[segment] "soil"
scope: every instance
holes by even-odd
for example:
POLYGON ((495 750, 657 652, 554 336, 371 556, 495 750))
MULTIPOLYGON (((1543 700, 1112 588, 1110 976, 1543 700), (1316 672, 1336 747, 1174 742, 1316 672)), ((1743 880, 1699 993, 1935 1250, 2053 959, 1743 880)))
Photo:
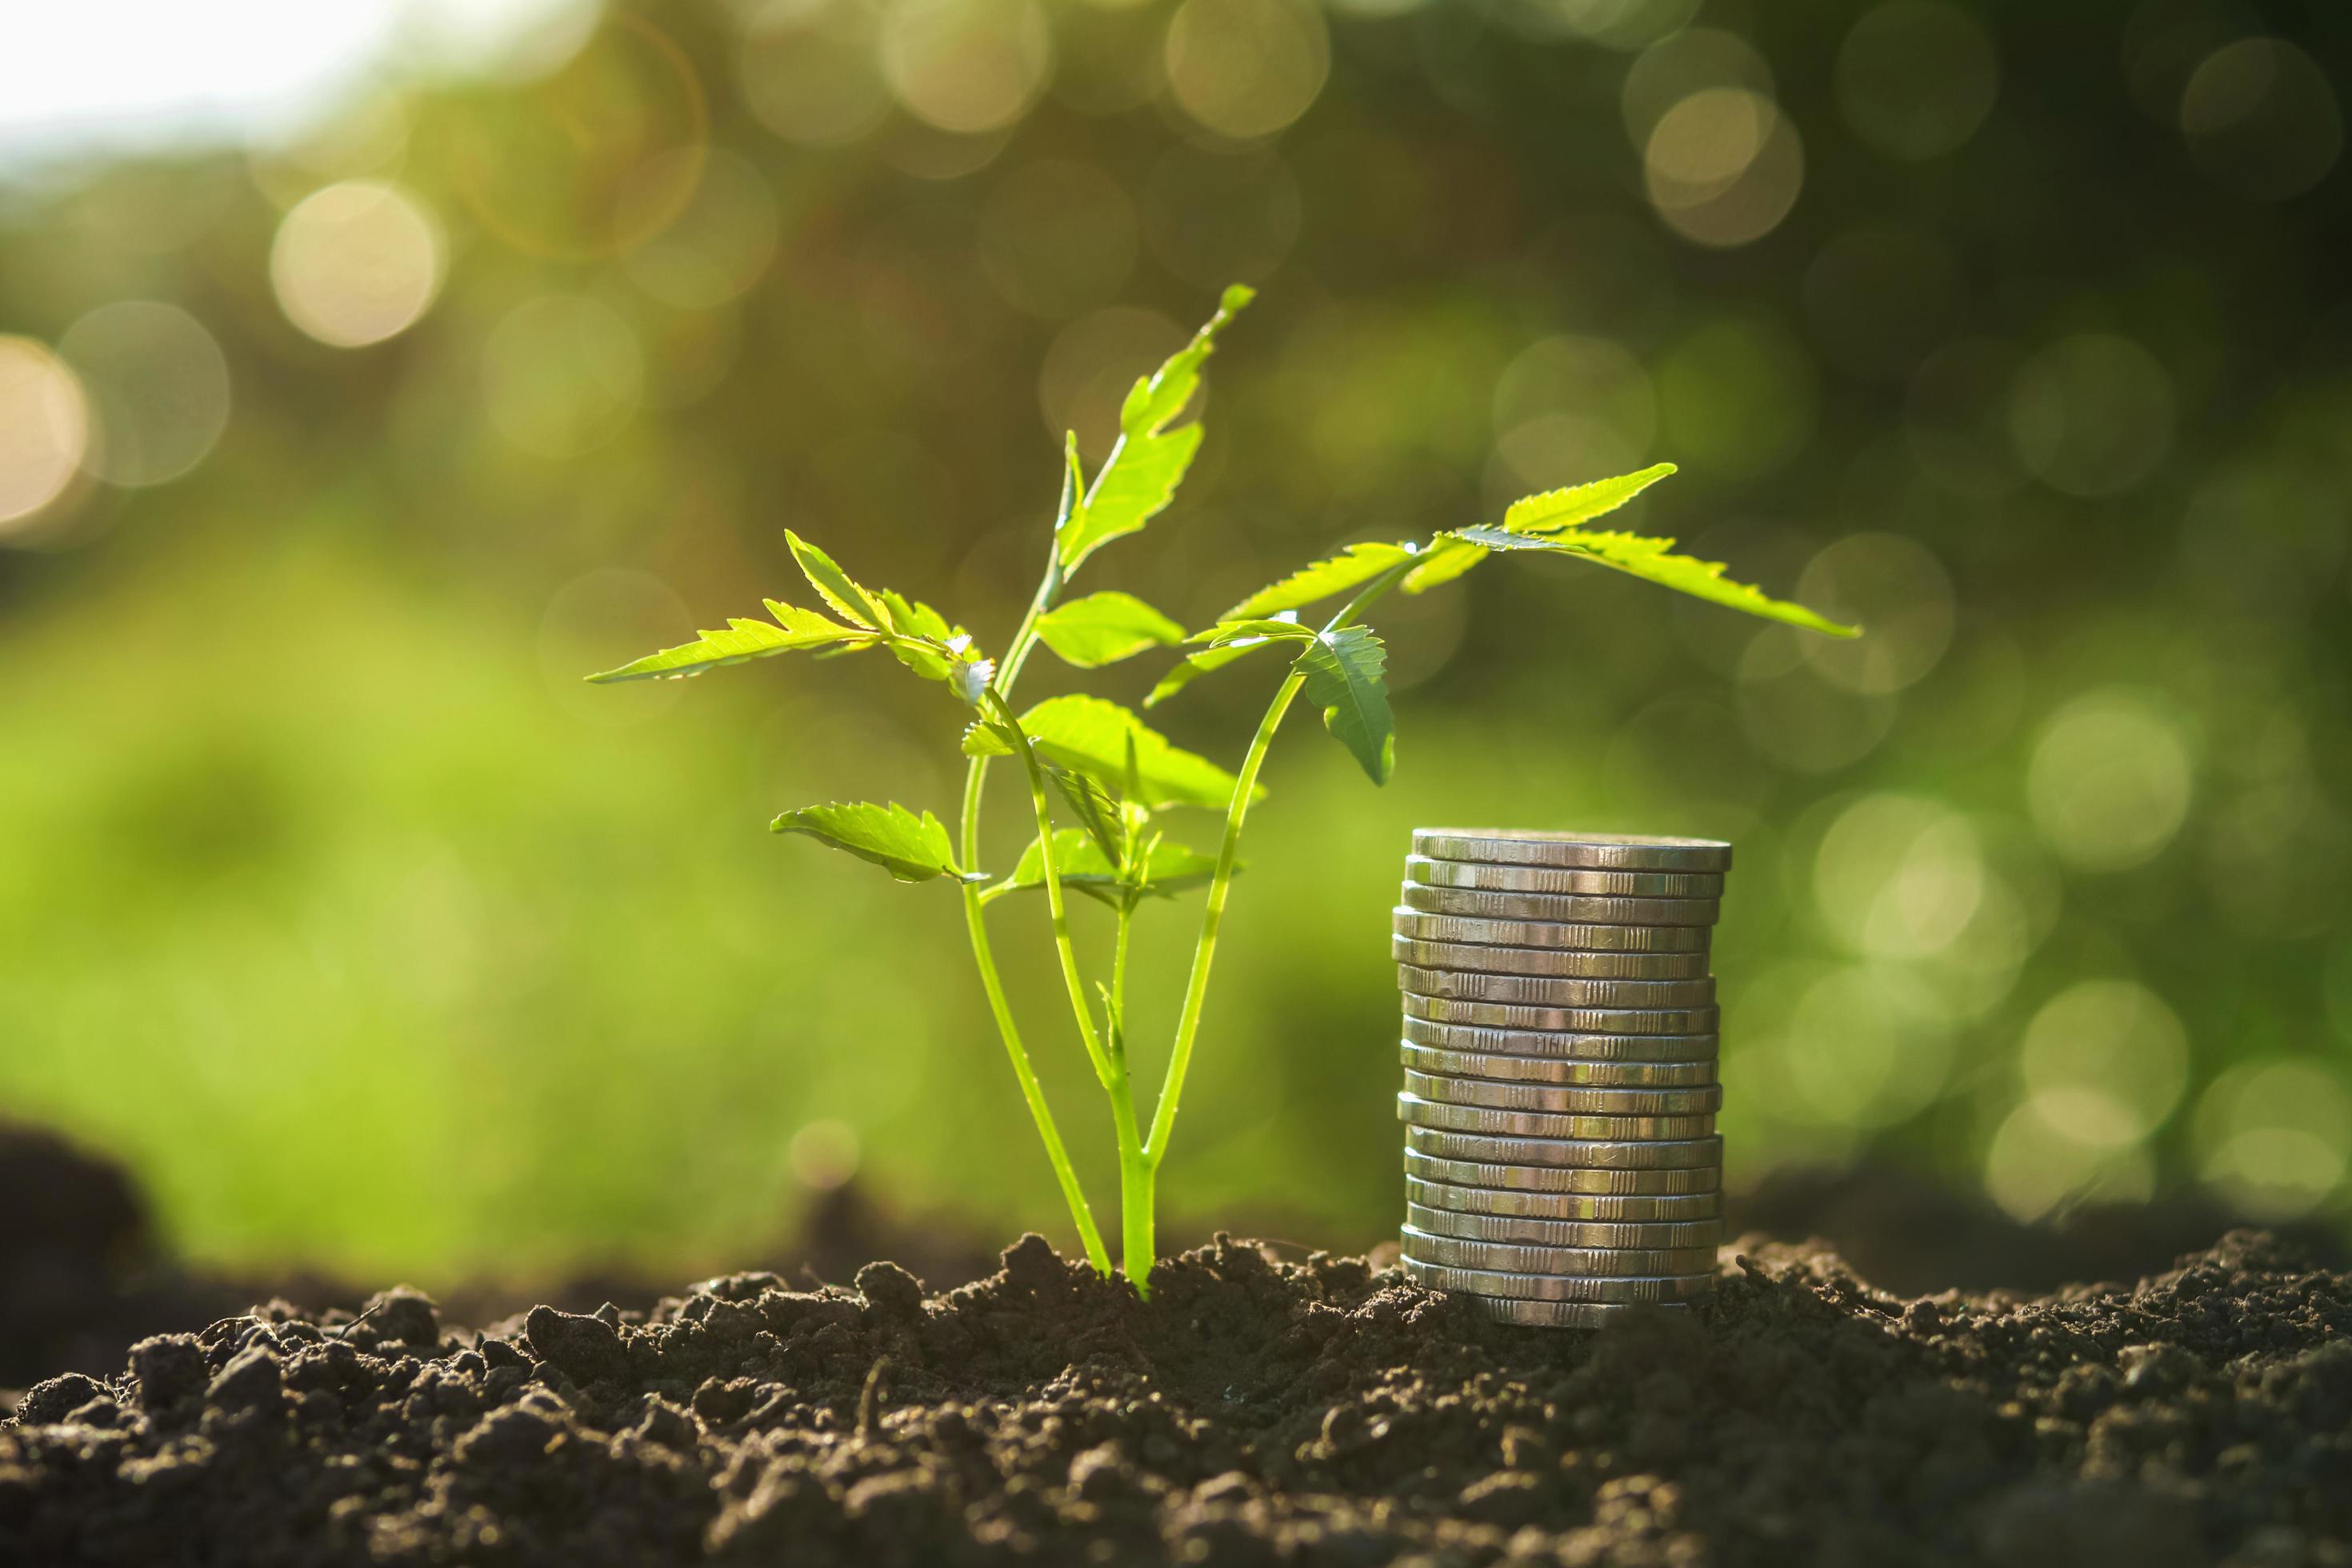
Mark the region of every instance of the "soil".
POLYGON ((939 1296, 888 1262, 859 1269, 855 1287, 804 1291, 765 1273, 711 1279, 646 1311, 536 1310, 478 1335, 450 1331, 419 1293, 388 1291, 360 1318, 279 1304, 136 1345, 119 1376, 64 1375, 34 1386, 0 1433, 0 1563, 1659 1563, 2352 1564, 2352 1279, 2266 1234, 2237 1231, 2153 1278, 2052 1292, 1897 1298, 1869 1287, 1822 1247, 1738 1242, 1710 1309, 1632 1317, 1596 1334, 1501 1328, 1363 1259, 1316 1254, 1296 1263, 1225 1237, 1162 1267, 1149 1303, 1024 1237, 990 1277, 939 1296))

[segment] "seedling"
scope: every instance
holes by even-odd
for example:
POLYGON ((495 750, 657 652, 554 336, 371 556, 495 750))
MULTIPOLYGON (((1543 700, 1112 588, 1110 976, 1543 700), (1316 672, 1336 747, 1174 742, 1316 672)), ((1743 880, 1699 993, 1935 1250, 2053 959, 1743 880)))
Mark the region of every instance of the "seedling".
POLYGON ((961 744, 968 761, 955 837, 935 816, 893 804, 834 803, 786 812, 771 824, 875 863, 905 882, 943 879, 960 887, 972 953, 1003 1042, 1090 1262, 1108 1276, 1111 1261, 1006 1000, 990 942, 988 907, 1009 893, 1042 890, 1079 1041, 1109 1102, 1118 1154, 1124 1271, 1139 1292, 1150 1293, 1156 1190, 1195 1045, 1243 829, 1270 745, 1286 715, 1302 694, 1375 784, 1387 782, 1394 763, 1393 719, 1383 680, 1384 646, 1361 617, 1391 591, 1417 595, 1459 577, 1494 554, 1554 556, 1599 564, 1751 615, 1842 637, 1854 631, 1723 577, 1723 566, 1672 552, 1673 541, 1588 527, 1675 470, 1672 464, 1521 499, 1496 523, 1441 531, 1421 542, 1355 543, 1252 595, 1195 634, 1134 595, 1114 590, 1066 598, 1069 582, 1101 546, 1139 530, 1169 505, 1201 445, 1202 425, 1185 418, 1219 335, 1253 296, 1235 286, 1190 342, 1127 395, 1114 448, 1089 479, 1070 434, 1050 549, 1034 598, 996 658, 929 605, 859 584, 819 547, 788 531, 788 545, 824 610, 764 601, 770 619, 744 618, 590 679, 676 678, 778 653, 886 651, 919 677, 945 684, 969 712, 961 744), (1015 713, 1011 694, 1039 643, 1071 665, 1090 670, 1161 647, 1189 648, 1144 700, 1146 709, 1256 653, 1279 649, 1289 664, 1234 773, 1175 746, 1122 705, 1087 695, 1057 696, 1015 713), (1205 887, 1205 903, 1163 1080, 1146 1131, 1131 1080, 1126 996, 1130 929, 1143 903, 1205 887), (1009 874, 994 879, 978 869, 983 784, 996 758, 1013 757, 1024 773, 1036 836, 1009 874), (1090 987, 1071 934, 1070 895, 1106 904, 1114 921, 1109 978, 1090 987), (1223 813, 1223 830, 1213 857, 1171 837, 1171 819, 1191 809, 1223 813), (1340 608, 1318 626, 1298 613, 1345 595, 1340 608))

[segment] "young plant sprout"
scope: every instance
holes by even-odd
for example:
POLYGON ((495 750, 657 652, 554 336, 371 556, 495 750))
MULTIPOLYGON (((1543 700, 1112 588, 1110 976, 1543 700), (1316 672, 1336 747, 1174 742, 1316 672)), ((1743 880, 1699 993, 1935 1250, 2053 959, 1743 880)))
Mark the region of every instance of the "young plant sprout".
POLYGON ((1154 1255, 1154 1196, 1196 1040, 1243 828, 1270 744, 1294 701, 1303 695, 1376 784, 1394 767, 1393 721, 1383 681, 1384 645, 1361 617, 1392 590, 1416 595, 1458 577, 1494 553, 1550 555, 1599 564, 1737 610, 1837 637, 1853 630, 1722 577, 1723 566, 1672 552, 1673 541, 1587 527, 1675 470, 1672 464, 1521 499, 1499 522, 1439 531, 1423 542, 1355 543, 1252 595, 1196 634, 1133 595, 1114 590, 1066 598, 1066 586, 1099 547, 1140 529, 1171 502, 1203 438, 1198 419, 1182 423, 1220 333, 1254 296, 1236 285, 1189 343, 1127 395, 1115 447, 1089 480, 1071 433, 1050 549, 1034 600, 996 658, 930 605, 856 583, 820 548, 788 531, 789 548, 826 611, 765 601, 770 619, 744 619, 591 679, 599 681, 683 677, 772 654, 883 648, 919 677, 945 683, 972 712, 961 742, 968 762, 955 837, 933 814, 870 802, 810 805, 775 817, 774 831, 807 835, 913 882, 943 878, 960 885, 973 957, 1003 1044, 1090 1262, 1108 1276, 1111 1261, 1007 1003, 990 942, 987 906, 1013 890, 1042 889, 1079 1040, 1110 1105, 1118 1153, 1124 1272, 1147 1295, 1154 1255), (1158 647, 1192 647, 1144 700, 1147 709, 1257 651, 1280 648, 1289 664, 1234 773, 1171 743, 1124 706, 1087 695, 1056 696, 1016 713, 1012 690, 1038 643, 1074 667, 1094 669, 1158 647), (1146 1130, 1132 1083, 1125 1001, 1130 928, 1142 902, 1206 885, 1205 905, 1163 1080, 1146 1130), (1008 876, 993 881, 977 868, 983 784, 996 758, 1013 757, 1023 772, 1036 836, 1008 876), (1109 907, 1115 922, 1109 978, 1090 987, 1072 940, 1068 899, 1076 892, 1109 907), (1188 808, 1223 814, 1213 857, 1171 838, 1167 819, 1188 808), (1344 595, 1340 608, 1317 626, 1298 612, 1344 595))

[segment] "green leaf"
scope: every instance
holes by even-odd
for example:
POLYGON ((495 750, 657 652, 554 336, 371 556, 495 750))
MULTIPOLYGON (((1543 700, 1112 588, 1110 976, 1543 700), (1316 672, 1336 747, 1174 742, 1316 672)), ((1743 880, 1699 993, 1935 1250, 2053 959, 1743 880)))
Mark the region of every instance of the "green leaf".
POLYGON ((1188 406, 1201 384, 1202 364, 1214 348, 1218 333, 1254 298, 1254 290, 1236 285, 1226 289, 1216 313, 1177 354, 1131 389, 1120 411, 1120 438, 1090 490, 1081 495, 1056 529, 1056 551, 1064 574, 1072 574, 1093 551, 1113 539, 1138 531, 1170 502, 1198 449, 1203 431, 1197 422, 1169 429, 1170 424, 1188 406))
POLYGON ((1515 501, 1507 510, 1503 527, 1510 532, 1549 531, 1577 526, 1624 505, 1655 482, 1678 471, 1673 463, 1661 463, 1633 473, 1532 495, 1515 501))
POLYGON ((946 875, 961 881, 983 881, 984 875, 961 871, 955 864, 947 828, 929 811, 919 817, 897 804, 833 803, 790 811, 773 819, 772 832, 803 834, 883 868, 900 881, 918 882, 946 875))
MULTIPOLYGON (((1057 875, 1066 889, 1089 895, 1116 907, 1129 891, 1165 898, 1206 883, 1214 876, 1214 858, 1162 839, 1154 842, 1129 880, 1122 878, 1112 860, 1079 828, 1060 828, 1054 835, 1054 857, 1057 875)), ((1044 860, 1038 841, 1033 840, 1010 877, 989 889, 982 898, 992 901, 1008 891, 1044 887, 1044 860)))
POLYGON ((882 627, 888 619, 877 597, 854 581, 822 549, 807 542, 788 528, 785 536, 793 557, 822 598, 841 616, 868 629, 882 627))
POLYGON ((1454 533, 1441 533, 1430 542, 1420 563, 1406 574, 1399 586, 1408 595, 1417 595, 1458 578, 1485 560, 1489 551, 1484 548, 1461 542, 1454 533))
POLYGON ((1135 595, 1108 590, 1065 603, 1046 613, 1035 625, 1038 637, 1067 663, 1088 669, 1123 659, 1150 647, 1181 643, 1184 634, 1181 626, 1135 595))
POLYGON ((1242 620, 1302 607, 1350 589, 1401 563, 1412 560, 1419 552, 1416 546, 1368 542, 1349 545, 1338 555, 1310 564, 1249 596, 1219 616, 1220 621, 1242 620))
POLYGON ((698 642, 664 649, 619 668, 587 677, 591 682, 606 683, 656 678, 675 679, 699 674, 708 668, 790 651, 812 649, 837 644, 866 647, 874 640, 869 633, 839 625, 818 613, 767 600, 774 624, 732 617, 728 629, 700 631, 698 642))
POLYGON ((1236 781, 1234 775, 1203 758, 1176 747, 1125 708, 1099 698, 1074 694, 1047 700, 1023 714, 1019 723, 1044 762, 1091 775, 1113 790, 1121 787, 1128 771, 1129 741, 1133 742, 1135 769, 1143 790, 1142 803, 1155 807, 1181 804, 1220 810, 1229 805, 1236 781))
POLYGON ((1057 766, 1047 766, 1044 771, 1078 818, 1082 829, 1115 866, 1124 859, 1123 826, 1118 803, 1100 783, 1087 774, 1057 766))
POLYGON ((959 628, 953 627, 940 612, 919 601, 910 601, 894 590, 882 590, 878 595, 889 629, 902 636, 922 637, 943 643, 963 635, 959 628))
POLYGON ((1008 756, 1016 754, 1017 748, 1009 735, 993 720, 983 718, 973 721, 963 731, 961 745, 963 754, 970 758, 1008 756))
POLYGON ((1318 636, 1302 651, 1297 662, 1305 678, 1301 695, 1322 709, 1326 729, 1347 747, 1376 784, 1385 784, 1394 766, 1393 721, 1383 680, 1385 648, 1378 637, 1366 626, 1355 625, 1318 636))
POLYGON ((1235 642, 1266 639, 1280 641, 1310 641, 1316 633, 1300 623, 1295 612, 1285 612, 1272 616, 1224 619, 1186 639, 1190 642, 1221 646, 1235 642))
POLYGON ((1803 606, 1769 598, 1753 586, 1724 579, 1725 565, 1671 552, 1675 541, 1622 532, 1577 531, 1556 535, 1523 536, 1488 528, 1463 530, 1462 538, 1496 549, 1544 552, 1584 559, 1704 600, 1765 618, 1839 637, 1858 637, 1860 628, 1837 624, 1803 606))
POLYGON ((1197 678, 1232 663, 1262 647, 1314 635, 1297 622, 1294 611, 1250 624, 1264 628, 1224 635, 1229 626, 1223 622, 1190 640, 1214 637, 1212 646, 1189 655, 1167 673, 1145 698, 1143 707, 1150 709, 1181 690, 1197 678))

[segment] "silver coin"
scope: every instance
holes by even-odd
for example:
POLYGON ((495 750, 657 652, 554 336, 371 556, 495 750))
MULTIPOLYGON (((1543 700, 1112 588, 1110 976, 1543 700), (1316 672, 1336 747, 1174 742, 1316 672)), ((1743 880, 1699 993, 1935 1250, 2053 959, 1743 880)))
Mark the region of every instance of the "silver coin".
POLYGON ((1439 913, 1401 905, 1392 910, 1392 928, 1397 934, 1418 940, 1538 949, 1620 952, 1706 952, 1712 933, 1706 926, 1577 923, 1538 919, 1489 919, 1439 913))
POLYGON ((1399 963, 1435 970, 1592 980, 1670 981, 1700 979, 1708 975, 1709 955, 1706 952, 1622 952, 1478 945, 1420 940, 1399 933, 1391 938, 1392 955, 1399 963))
POLYGON ((1598 1062, 1450 1051, 1406 1043, 1400 1045, 1400 1061, 1408 1068, 1429 1074, 1517 1085, 1625 1090, 1690 1089, 1712 1085, 1716 1080, 1716 1064, 1712 1059, 1691 1063, 1598 1062))
POLYGON ((1426 1100, 1466 1106, 1598 1116, 1685 1116, 1718 1110, 1722 1096, 1719 1085, 1660 1089, 1569 1087, 1500 1081, 1443 1073, 1433 1074, 1408 1068, 1404 1075, 1404 1090, 1426 1100))
POLYGON ((1488 1242, 1435 1234, 1408 1224, 1401 1229, 1402 1246, 1406 1254, 1424 1262, 1452 1267, 1565 1276, 1675 1276, 1711 1272, 1717 1262, 1714 1244, 1670 1248, 1630 1248, 1545 1246, 1528 1243, 1488 1242))
POLYGON ((1732 846, 1727 842, 1707 839, 1490 828, 1417 828, 1412 835, 1412 853, 1437 858, 1594 869, 1638 869, 1683 872, 1727 872, 1732 864, 1732 846))
POLYGON ((1714 1034, 1720 1018, 1714 1005, 1673 1009, 1591 1008, 1522 1005, 1425 996, 1408 991, 1402 996, 1404 1014, 1433 1022, 1494 1028, 1582 1034, 1671 1035, 1714 1034))
POLYGON ((1673 1008, 1707 1005, 1716 999, 1714 978, 1671 980, 1588 979, 1475 973, 1399 964, 1400 987, 1423 996, 1520 1005, 1614 1008, 1673 1008))
MULTIPOLYGON (((1507 1194, 1523 1194, 1532 1196, 1592 1198, 1719 1196, 1722 1173, 1719 1161, 1685 1168, 1616 1169, 1501 1163, 1491 1154, 1444 1153, 1413 1146, 1417 1130, 1408 1129, 1404 1165, 1409 1182, 1413 1179, 1507 1194)), ((1427 1133, 1427 1137, 1461 1142, 1461 1135, 1427 1133)))
POLYGON ((1475 1314, 1493 1321, 1528 1327, 1599 1330, 1635 1313, 1687 1313, 1691 1305, 1682 1302, 1587 1302, 1512 1300, 1460 1292, 1455 1298, 1468 1304, 1475 1314))
MULTIPOLYGON (((1408 1174, 1405 1184, 1410 1205, 1471 1217, 1590 1223, 1719 1223, 1722 1198, 1718 1193, 1638 1194, 1535 1192, 1456 1185, 1408 1174)), ((1430 1225, 1428 1228, 1444 1230, 1443 1226, 1430 1225)))
POLYGON ((1517 1215, 1495 1215, 1469 1213, 1408 1203, 1406 1223, 1416 1230, 1463 1240, 1523 1243, 1548 1246, 1630 1249, 1715 1248, 1720 1241, 1722 1226, 1719 1219, 1639 1222, 1561 1220, 1517 1215))
POLYGON ((1412 1126, 1503 1136, 1624 1142, 1705 1138, 1715 1133, 1713 1114, 1662 1115, 1585 1115, 1498 1109, 1432 1100, 1410 1092, 1398 1095, 1398 1118, 1412 1126))
POLYGON ((1720 900, 1725 879, 1720 874, 1615 870, 1571 869, 1434 858, 1417 855, 1406 858, 1406 877, 1430 886, 1514 892, 1647 898, 1720 900))
MULTIPOLYGON (((1723 1142, 1719 1135, 1672 1140, 1580 1140, 1526 1135, 1483 1134, 1408 1123, 1405 1130, 1406 1149, 1451 1160, 1482 1163, 1617 1171, 1644 1171, 1705 1169, 1717 1173, 1706 1186, 1719 1185, 1723 1142)), ((1643 1190, 1637 1188, 1608 1188, 1600 1190, 1643 1190)))
POLYGON ((1492 920, 1645 926, 1710 927, 1719 920, 1719 900, 1706 900, 1563 895, 1439 887, 1411 880, 1402 883, 1400 901, 1409 908, 1433 913, 1492 920))
POLYGON ((1420 1260, 1408 1253, 1400 1260, 1407 1278, 1427 1289, 1496 1298, 1553 1301, 1664 1302, 1695 1300, 1713 1295, 1714 1273, 1639 1278, 1546 1275, 1444 1266, 1420 1260))
POLYGON ((1604 1032, 1550 1031, 1491 1028, 1446 1023, 1412 1016, 1409 1007, 1400 1025, 1402 1040, 1408 1044, 1473 1053, 1524 1057, 1534 1060, 1607 1063, 1712 1064, 1719 1055, 1719 1036, 1712 1031, 1681 1035, 1636 1035, 1604 1032))

